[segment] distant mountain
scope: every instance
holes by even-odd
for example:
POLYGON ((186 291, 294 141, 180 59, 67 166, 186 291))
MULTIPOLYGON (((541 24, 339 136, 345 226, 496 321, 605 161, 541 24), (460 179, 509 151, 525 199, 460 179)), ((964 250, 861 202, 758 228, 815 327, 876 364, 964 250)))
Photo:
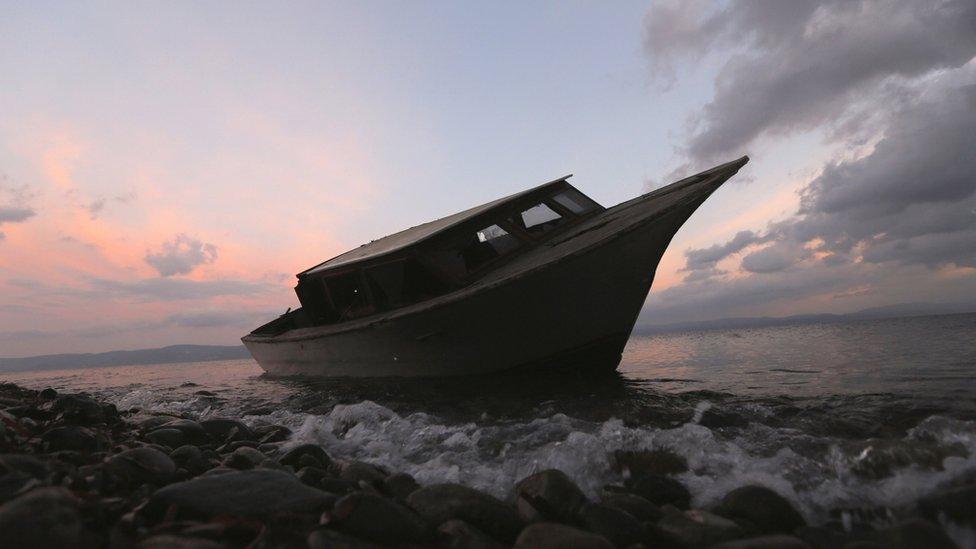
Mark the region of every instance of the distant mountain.
POLYGON ((161 348, 94 353, 49 355, 17 358, 0 358, 0 372, 7 372, 107 367, 112 366, 198 362, 250 358, 249 354, 243 346, 181 345, 174 345, 161 348))
POLYGON ((840 314, 809 314, 780 317, 739 317, 665 324, 636 325, 634 332, 638 334, 648 334, 672 332, 755 328, 784 325, 825 323, 849 321, 951 314, 959 314, 976 312, 976 302, 969 303, 907 303, 863 309, 852 313, 840 314))

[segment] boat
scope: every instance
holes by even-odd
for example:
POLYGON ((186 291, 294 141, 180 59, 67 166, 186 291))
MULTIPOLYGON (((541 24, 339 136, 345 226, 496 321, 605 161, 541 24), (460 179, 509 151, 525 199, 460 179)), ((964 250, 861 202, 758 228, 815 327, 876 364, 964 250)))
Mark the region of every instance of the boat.
POLYGON ((614 372, 651 287, 658 264, 672 238, 694 211, 749 160, 744 156, 607 209, 569 183, 569 176, 369 242, 299 273, 296 291, 301 306, 259 327, 241 339, 252 356, 268 374, 336 377, 451 376, 545 369, 588 372, 614 372))

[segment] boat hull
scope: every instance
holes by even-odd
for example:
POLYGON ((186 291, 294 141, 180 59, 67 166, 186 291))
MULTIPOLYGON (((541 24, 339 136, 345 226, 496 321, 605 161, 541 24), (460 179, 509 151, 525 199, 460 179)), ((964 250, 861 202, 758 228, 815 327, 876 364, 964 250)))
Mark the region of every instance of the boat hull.
POLYGON ((260 366, 272 375, 344 376, 362 377, 475 375, 501 371, 524 371, 549 368, 604 372, 615 369, 652 284, 659 261, 676 232, 705 199, 742 165, 738 164, 702 182, 691 182, 666 191, 667 197, 648 195, 606 211, 607 219, 587 234, 576 237, 570 253, 443 303, 346 329, 286 333, 281 336, 245 336, 243 341, 260 366))

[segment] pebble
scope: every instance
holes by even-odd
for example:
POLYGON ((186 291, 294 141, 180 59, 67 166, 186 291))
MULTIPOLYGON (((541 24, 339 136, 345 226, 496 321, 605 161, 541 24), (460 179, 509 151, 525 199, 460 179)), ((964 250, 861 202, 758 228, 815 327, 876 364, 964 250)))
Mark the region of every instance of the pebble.
POLYGON ((689 509, 691 495, 685 486, 673 478, 661 475, 649 475, 640 476, 630 487, 634 493, 659 506, 669 504, 681 509, 689 509))
POLYGON ((208 518, 221 515, 251 517, 265 517, 275 513, 318 513, 332 505, 336 498, 332 495, 306 486, 293 475, 279 471, 260 469, 245 471, 235 471, 213 474, 216 469, 204 475, 191 480, 169 485, 158 490, 151 496, 145 510, 150 515, 160 516, 171 506, 176 506, 179 515, 191 518, 208 518))
POLYGON ((378 542, 388 544, 420 541, 425 537, 426 525, 421 517, 408 508, 388 498, 368 492, 354 492, 343 497, 336 502, 332 511, 328 513, 330 525, 334 524, 343 531, 378 542))
POLYGON ((605 504, 620 509, 629 513, 637 519, 644 522, 655 522, 664 516, 660 507, 637 495, 626 493, 612 493, 605 494, 601 501, 605 504))
POLYGON ((357 461, 344 461, 339 464, 339 479, 356 482, 364 482, 376 485, 380 485, 389 475, 386 471, 374 465, 365 462, 357 461))
POLYGON ((7 547, 76 547, 89 545, 91 540, 83 525, 79 510, 79 501, 64 488, 46 487, 33 490, 10 501, 0 507, 0 545, 7 547))
POLYGON ((383 492, 399 500, 405 501, 412 492, 420 488, 420 486, 414 478, 414 477, 407 473, 396 473, 386 477, 381 484, 383 492))
POLYGON ((211 418, 206 420, 201 421, 200 424, 210 437, 217 441, 224 442, 243 440, 258 440, 254 433, 249 427, 242 422, 234 419, 224 418, 211 418))
POLYGON ((751 526, 759 533, 767 534, 782 533, 791 533, 806 524, 804 519, 788 500, 772 490, 762 486, 750 485, 735 489, 725 495, 717 512, 734 520, 745 526, 751 526))
POLYGON ((745 533, 741 527, 733 521, 703 510, 680 511, 675 508, 668 506, 664 510, 664 515, 654 526, 655 533, 672 542, 682 546, 700 546, 711 545, 743 537, 745 533))
POLYGON ((503 549, 505 546, 465 521, 459 520, 450 520, 440 525, 437 530, 438 540, 438 546, 450 549, 503 549))
POLYGON ((147 433, 146 438, 157 444, 171 448, 177 448, 184 445, 186 440, 181 430, 169 428, 160 428, 147 433))
POLYGON ((317 445, 311 444, 301 444, 286 451, 279 460, 280 463, 292 466, 298 469, 304 466, 314 466, 327 469, 332 466, 332 459, 324 449, 317 445), (308 465, 300 465, 301 459, 306 456, 312 460, 312 463, 304 462, 308 465))
POLYGON ((513 507, 483 492, 458 484, 447 483, 430 485, 419 489, 410 494, 406 503, 422 517, 432 524, 439 525, 449 520, 456 519, 464 520, 499 541, 511 543, 515 539, 522 527, 522 521, 513 507))
POLYGON ((261 452, 253 448, 246 446, 238 448, 225 458, 223 464, 228 467, 239 469, 251 469, 256 467, 266 460, 267 456, 261 452))
POLYGON ((519 549, 613 549, 614 545, 609 540, 602 536, 559 523, 541 522, 526 527, 519 535, 514 546, 519 549))
POLYGON ((574 519, 578 510, 586 503, 587 498, 575 483, 563 472, 555 469, 549 469, 529 476, 518 482, 515 488, 519 515, 525 522, 533 522, 546 520, 567 523, 571 523, 574 519))
POLYGON ((101 449, 105 446, 103 441, 89 428, 72 425, 53 428, 43 433, 41 437, 45 450, 51 452, 69 450, 67 451, 93 452, 101 449))
POLYGON ((628 547, 641 541, 644 536, 644 529, 639 521, 631 514, 623 510, 604 504, 588 503, 583 506, 578 515, 579 524, 589 531, 603 536, 619 547, 628 547))
POLYGON ((163 484, 171 478, 176 472, 176 464, 168 455, 155 449, 147 447, 141 447, 124 451, 107 459, 108 465, 131 481, 138 483, 150 482, 156 484, 163 484))

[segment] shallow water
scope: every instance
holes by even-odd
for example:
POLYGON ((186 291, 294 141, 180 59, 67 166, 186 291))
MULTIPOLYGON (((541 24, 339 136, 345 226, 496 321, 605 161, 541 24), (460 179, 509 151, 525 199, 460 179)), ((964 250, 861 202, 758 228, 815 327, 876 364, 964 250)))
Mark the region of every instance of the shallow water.
MULTIPOLYGON (((666 334, 632 338, 616 376, 598 379, 565 376, 422 380, 319 380, 266 378, 251 360, 7 374, 2 378, 28 387, 90 392, 115 402, 121 409, 138 408, 200 416, 242 415, 251 423, 274 422, 293 428, 295 441, 321 442, 335 455, 356 458, 414 474, 421 482, 457 481, 506 497, 516 480, 542 468, 561 468, 592 494, 604 484, 622 481, 612 470, 609 453, 617 449, 667 447, 687 458, 691 470, 679 476, 693 493, 696 505, 709 506, 731 489, 746 483, 762 483, 793 499, 808 519, 819 522, 866 511, 883 520, 911 513, 914 501, 945 483, 976 472, 976 314, 889 320, 666 334)), ((965 545, 973 544, 972 532, 955 529, 953 535, 965 545)))

